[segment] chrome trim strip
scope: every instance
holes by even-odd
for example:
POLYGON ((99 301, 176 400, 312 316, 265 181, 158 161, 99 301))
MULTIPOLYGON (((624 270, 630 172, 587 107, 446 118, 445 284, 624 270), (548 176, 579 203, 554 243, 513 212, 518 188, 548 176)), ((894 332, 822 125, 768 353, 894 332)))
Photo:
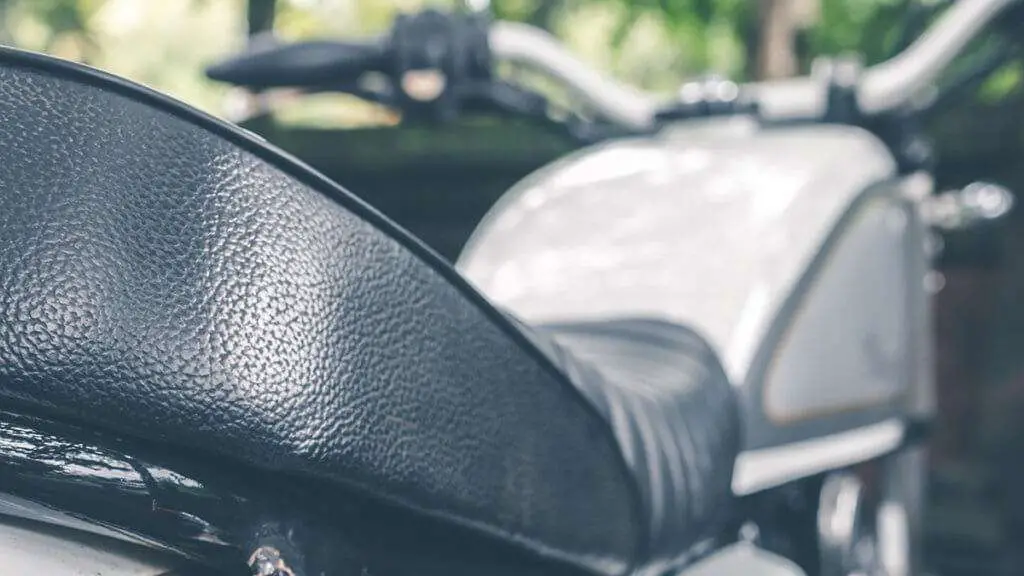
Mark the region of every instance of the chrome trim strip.
POLYGON ((900 445, 905 433, 905 425, 899 418, 892 418, 882 422, 827 436, 770 448, 742 452, 736 460, 732 482, 732 491, 737 495, 745 495, 771 488, 807 476, 865 461, 892 451, 900 445))

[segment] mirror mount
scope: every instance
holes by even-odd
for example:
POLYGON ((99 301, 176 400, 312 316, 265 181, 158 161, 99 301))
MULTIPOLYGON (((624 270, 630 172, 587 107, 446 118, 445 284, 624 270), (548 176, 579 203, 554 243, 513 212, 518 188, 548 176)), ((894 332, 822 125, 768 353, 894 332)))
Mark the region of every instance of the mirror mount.
POLYGON ((943 232, 953 232, 971 229, 1001 220, 1012 210, 1015 202, 1013 193, 1002 185, 986 182, 974 182, 958 190, 949 191, 927 198, 922 205, 922 215, 929 225, 943 232))

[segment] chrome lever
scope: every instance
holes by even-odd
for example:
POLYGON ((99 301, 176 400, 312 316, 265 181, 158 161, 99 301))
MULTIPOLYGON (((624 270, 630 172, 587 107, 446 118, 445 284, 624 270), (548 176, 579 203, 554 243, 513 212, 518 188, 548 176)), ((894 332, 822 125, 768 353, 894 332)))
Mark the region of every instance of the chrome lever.
POLYGON ((1011 191, 1000 185, 987 182, 975 182, 959 190, 949 191, 924 199, 921 205, 921 213, 926 223, 942 231, 954 231, 963 230, 998 220, 1007 215, 1013 207, 1015 200, 1011 191))

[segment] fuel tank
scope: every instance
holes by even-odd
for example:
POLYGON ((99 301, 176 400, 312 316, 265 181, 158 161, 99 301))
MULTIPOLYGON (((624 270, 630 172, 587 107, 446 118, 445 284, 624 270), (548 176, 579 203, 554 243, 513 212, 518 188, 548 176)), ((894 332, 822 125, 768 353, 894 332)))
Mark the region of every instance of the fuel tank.
POLYGON ((872 135, 854 127, 823 125, 762 128, 746 117, 685 124, 652 137, 613 141, 584 150, 535 172, 507 193, 483 220, 464 249, 456 266, 488 298, 528 324, 631 316, 651 317, 684 324, 702 333, 717 350, 741 401, 745 439, 733 481, 734 492, 750 493, 828 469, 837 468, 893 450, 902 442, 905 417, 921 386, 928 386, 924 232, 888 149, 872 135))

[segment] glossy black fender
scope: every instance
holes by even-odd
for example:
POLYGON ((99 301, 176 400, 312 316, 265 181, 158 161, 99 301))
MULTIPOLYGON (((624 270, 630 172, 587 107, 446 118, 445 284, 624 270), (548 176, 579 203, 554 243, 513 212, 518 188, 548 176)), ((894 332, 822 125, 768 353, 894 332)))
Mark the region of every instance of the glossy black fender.
MULTIPOLYGON (((329 485, 268 475, 258 471, 224 467, 219 461, 187 453, 178 453, 44 418, 0 411, 0 523, 4 515, 117 540, 178 558, 185 574, 243 574, 260 551, 278 551, 284 565, 295 575, 376 575, 410 571, 420 566, 425 574, 463 573, 469 569, 504 574, 549 574, 551 565, 510 551, 499 543, 425 519, 410 521, 401 511, 339 493, 329 485)), ((560 568, 557 574, 575 574, 572 570, 560 568)))

